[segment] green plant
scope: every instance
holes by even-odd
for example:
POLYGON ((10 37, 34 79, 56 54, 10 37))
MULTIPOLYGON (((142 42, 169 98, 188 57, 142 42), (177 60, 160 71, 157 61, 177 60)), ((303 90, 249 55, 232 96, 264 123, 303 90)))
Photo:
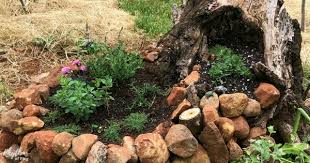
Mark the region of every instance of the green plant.
POLYGON ((110 121, 109 123, 108 121, 109 125, 108 127, 104 129, 104 138, 111 141, 116 141, 120 140, 120 138, 121 124, 119 123, 114 121, 110 121))
POLYGON ((132 113, 124 119, 124 123, 123 121, 125 127, 131 131, 135 131, 140 132, 145 128, 145 124, 147 123, 148 117, 145 113, 132 113))
POLYGON ((149 36, 154 37, 159 37, 170 30, 173 24, 171 19, 172 15, 172 13, 171 9, 173 4, 175 3, 180 4, 180 0, 118 0, 120 8, 121 8, 127 11, 131 14, 136 16, 135 23, 136 27, 137 27, 144 30, 149 36))
MULTIPOLYGON (((309 145, 305 143, 287 143, 283 145, 274 143, 270 138, 266 137, 262 137, 259 139, 255 140, 251 140, 251 142, 250 146, 244 149, 244 153, 243 157, 239 160, 233 162, 244 163, 259 163, 267 161, 278 162, 294 163, 295 162, 305 163, 310 161, 310 156, 305 151, 309 149, 309 145)), ((274 127, 268 127, 268 130, 270 134, 276 133, 273 128, 274 127)))
POLYGON ((79 126, 75 124, 64 124, 66 125, 62 125, 54 127, 53 130, 55 130, 57 132, 67 132, 75 135, 79 135, 81 130, 80 126, 79 126))
POLYGON ((250 78, 251 76, 252 78, 252 74, 249 68, 243 63, 242 59, 239 54, 235 53, 230 49, 223 46, 216 45, 216 46, 210 49, 210 54, 215 54, 216 58, 215 62, 209 70, 208 73, 212 79, 216 80, 216 83, 220 81, 224 78, 230 76, 236 77, 241 76, 250 78))
POLYGON ((92 132, 96 132, 100 134, 103 132, 104 128, 99 124, 91 124, 91 128, 92 132))
POLYGON ((108 48, 108 50, 106 55, 101 55, 95 54, 87 63, 88 68, 89 66, 90 72, 90 76, 94 77, 95 78, 103 78, 107 76, 109 76, 116 82, 120 82, 124 81, 133 77, 138 69, 142 68, 143 64, 143 60, 142 59, 138 54, 134 53, 130 53, 126 52, 122 44, 120 42, 116 47, 112 48, 108 48))
POLYGON ((91 41, 88 39, 79 39, 76 44, 77 44, 77 46, 81 49, 81 53, 94 54, 96 54, 100 52, 107 52, 108 47, 109 48, 106 42, 103 42, 91 41))
POLYGON ((10 96, 11 98, 12 93, 10 89, 4 82, 0 81, 0 105, 2 105, 10 96))
POLYGON ((43 119, 45 123, 49 123, 53 124, 56 123, 57 119, 59 119, 63 114, 63 113, 57 110, 53 111, 51 111, 47 113, 48 114, 44 116, 43 119))
POLYGON ((33 39, 33 41, 34 45, 40 47, 44 49, 51 50, 54 46, 54 44, 56 40, 53 36, 54 35, 49 35, 45 37, 37 37, 33 39))
POLYGON ((112 79, 110 78, 102 79, 98 79, 94 80, 92 84, 87 83, 81 80, 68 78, 63 76, 60 80, 61 87, 50 99, 52 103, 64 109, 65 113, 72 113, 77 121, 83 120, 87 120, 92 113, 94 112, 97 107, 107 103, 108 101, 112 99, 108 91, 112 86, 112 79))
POLYGON ((152 100, 154 100, 157 94, 158 95, 163 95, 164 93, 163 89, 162 91, 158 86, 152 84, 146 83, 140 86, 135 86, 133 82, 131 85, 131 89, 134 93, 135 94, 135 98, 132 103, 130 107, 130 108, 141 107, 150 107, 152 104, 152 100))

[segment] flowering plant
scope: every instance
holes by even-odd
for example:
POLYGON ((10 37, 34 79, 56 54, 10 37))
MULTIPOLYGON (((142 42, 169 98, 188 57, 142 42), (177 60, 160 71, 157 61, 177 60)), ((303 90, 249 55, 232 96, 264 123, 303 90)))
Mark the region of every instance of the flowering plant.
POLYGON ((80 60, 76 60, 72 61, 70 65, 66 66, 65 66, 61 69, 61 73, 64 75, 66 75, 74 73, 82 73, 87 71, 87 67, 86 66, 82 64, 80 60))

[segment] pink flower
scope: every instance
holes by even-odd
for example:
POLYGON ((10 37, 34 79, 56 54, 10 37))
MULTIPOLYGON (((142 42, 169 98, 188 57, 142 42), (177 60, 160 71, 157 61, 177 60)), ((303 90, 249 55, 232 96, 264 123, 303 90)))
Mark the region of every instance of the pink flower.
POLYGON ((84 72, 87 71, 87 67, 85 65, 81 65, 80 68, 80 70, 84 72))
POLYGON ((72 65, 77 65, 78 67, 81 63, 80 60, 74 60, 72 63, 72 65))
POLYGON ((67 74, 71 72, 71 68, 69 67, 63 67, 61 70, 62 75, 63 74, 67 74))

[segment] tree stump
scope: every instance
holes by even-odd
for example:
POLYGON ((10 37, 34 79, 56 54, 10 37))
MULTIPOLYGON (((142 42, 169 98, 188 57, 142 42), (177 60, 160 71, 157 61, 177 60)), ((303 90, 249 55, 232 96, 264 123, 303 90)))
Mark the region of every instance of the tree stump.
MULTIPOLYGON (((251 67, 256 76, 263 81, 271 83, 281 90, 281 99, 277 106, 251 121, 251 126, 257 126, 266 127, 268 121, 273 120, 275 126, 285 123, 292 126, 294 117, 295 107, 304 106, 302 101, 303 89, 302 85, 303 71, 300 58, 301 40, 301 33, 298 21, 290 18, 283 4, 283 0, 262 0, 258 1, 246 0, 189 0, 186 4, 182 6, 182 12, 173 28, 159 41, 158 45, 163 47, 157 62, 160 66, 161 74, 177 74, 179 80, 184 79, 191 71, 192 66, 199 60, 209 59, 208 48, 217 44, 239 44, 243 46, 252 46, 256 48, 258 52, 254 57, 258 58, 255 63, 251 63, 251 67)), ((307 113, 310 113, 309 108, 304 108, 307 113)), ((305 134, 306 130, 303 130, 301 135, 305 134)), ((169 81, 166 75, 165 81, 169 81)), ((280 137, 288 137, 285 134, 280 137)), ((287 132, 279 132, 288 134, 287 132)), ((279 131, 282 128, 278 127, 279 131)))
POLYGON ((202 128, 202 124, 201 123, 202 117, 200 108, 191 108, 193 109, 189 109, 180 114, 179 119, 179 123, 184 125, 194 134, 192 135, 197 135, 201 132, 202 128))

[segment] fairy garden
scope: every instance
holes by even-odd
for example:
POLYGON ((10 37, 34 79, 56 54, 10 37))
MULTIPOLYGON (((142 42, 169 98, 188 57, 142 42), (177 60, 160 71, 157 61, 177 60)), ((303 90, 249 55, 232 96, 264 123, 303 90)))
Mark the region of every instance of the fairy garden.
MULTIPOLYGON (((257 14, 260 8, 249 8, 252 12, 247 13, 240 2, 215 2, 198 0, 185 2, 180 8, 173 8, 174 27, 156 43, 145 43, 137 50, 128 49, 126 43, 119 40, 113 45, 101 40, 90 39, 88 35, 76 42, 75 56, 46 72, 36 75, 31 82, 21 89, 14 92, 12 97, 0 109, 0 163, 18 162, 23 163, 77 163, 81 162, 92 163, 167 163, 210 163, 245 162, 249 163, 270 162, 309 162, 309 100, 304 102, 305 95, 300 81, 303 75, 297 70, 301 69, 298 42, 298 27, 294 25, 287 27, 293 39, 284 37, 276 42, 281 48, 269 45, 265 38, 269 36, 271 28, 281 33, 282 28, 272 25, 267 28, 254 20, 261 15, 257 14), (278 64, 286 64, 290 69, 279 68, 278 64), (282 57, 286 59, 285 63, 278 59, 282 57)), ((46 40, 36 39, 34 43, 36 47, 48 52, 46 40)), ((120 6, 135 15, 134 8, 129 7, 129 1, 120 1, 120 6)), ((286 10, 280 21, 288 21, 294 23, 290 17, 285 17, 286 10)), ((282 6, 266 6, 268 10, 282 6)), ((145 7, 143 11, 156 10, 145 7)), ((152 38, 157 34, 151 33, 152 38)))

